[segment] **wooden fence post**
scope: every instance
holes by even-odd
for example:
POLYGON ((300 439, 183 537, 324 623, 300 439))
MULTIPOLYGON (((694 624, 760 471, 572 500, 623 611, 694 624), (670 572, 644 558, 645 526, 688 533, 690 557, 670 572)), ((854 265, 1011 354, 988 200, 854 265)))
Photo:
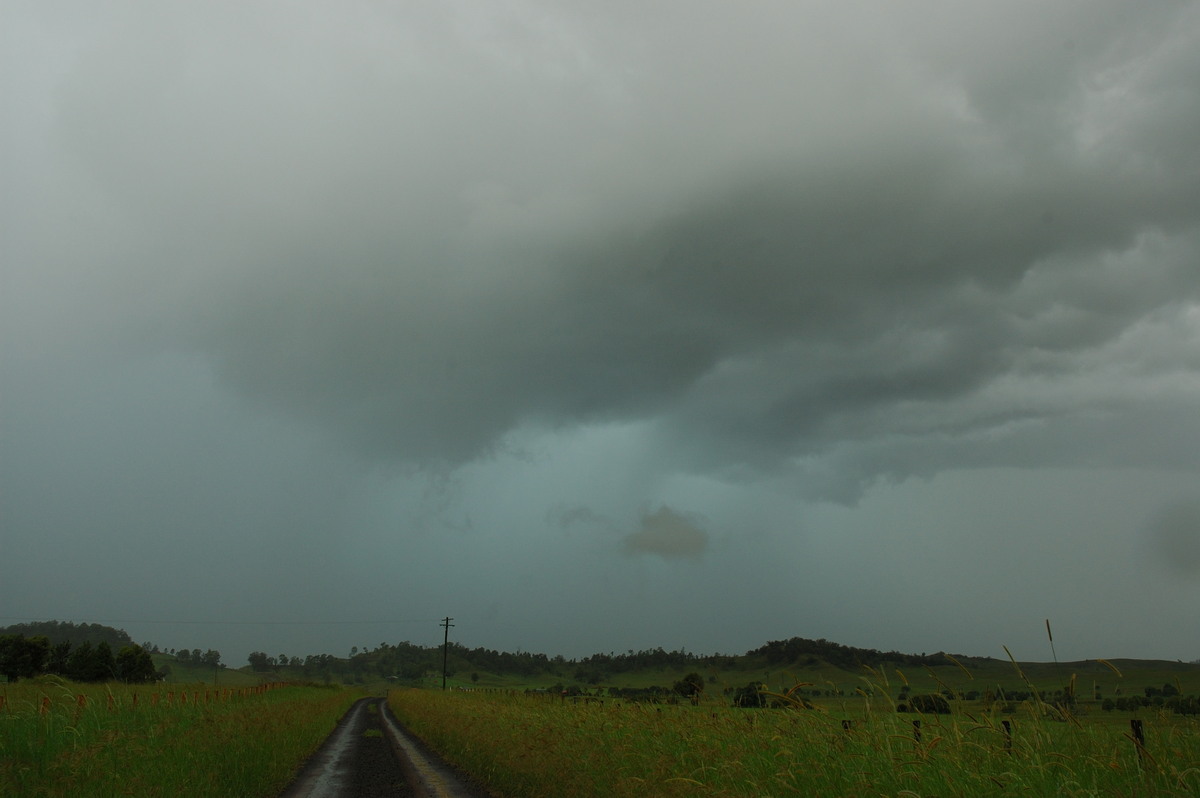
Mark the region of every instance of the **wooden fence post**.
POLYGON ((1141 719, 1134 718, 1130 720, 1132 736, 1139 759, 1139 761, 1144 761, 1145 752, 1145 743, 1143 723, 1141 719))

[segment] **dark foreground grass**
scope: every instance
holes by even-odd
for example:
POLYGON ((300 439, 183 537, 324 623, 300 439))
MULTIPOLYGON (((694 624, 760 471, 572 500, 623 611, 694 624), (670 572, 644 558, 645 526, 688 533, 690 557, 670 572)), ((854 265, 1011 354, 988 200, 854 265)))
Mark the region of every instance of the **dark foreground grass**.
POLYGON ((582 703, 522 694, 447 692, 408 689, 391 691, 388 701, 399 718, 436 750, 507 798, 551 796, 902 796, 1194 796, 1200 794, 1200 730, 1194 722, 1165 715, 1145 718, 1145 744, 1140 749, 1119 725, 1082 723, 1034 701, 1010 715, 985 713, 922 717, 873 707, 864 699, 853 719, 816 709, 737 710, 723 705, 663 706, 582 703), (916 739, 913 719, 921 720, 920 739, 916 739))
POLYGON ((215 689, 210 685, 127 686, 117 685, 79 685, 53 678, 0 687, 0 796, 65 796, 276 796, 289 783, 304 760, 320 745, 361 692, 349 690, 291 686, 215 689))

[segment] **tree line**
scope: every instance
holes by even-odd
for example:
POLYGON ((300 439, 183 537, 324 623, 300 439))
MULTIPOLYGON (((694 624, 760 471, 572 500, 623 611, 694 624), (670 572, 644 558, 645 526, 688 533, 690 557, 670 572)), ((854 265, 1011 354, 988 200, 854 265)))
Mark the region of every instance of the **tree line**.
MULTIPOLYGON (((769 665, 797 663, 814 664, 820 660, 846 670, 851 670, 865 666, 877 667, 884 663, 890 663, 913 666, 928 666, 945 665, 949 661, 944 651, 933 654, 906 654, 895 651, 885 651, 847 646, 823 639, 815 640, 797 637, 793 637, 786 640, 769 642, 758 648, 747 652, 745 657, 758 658, 769 665)), ((983 658, 962 655, 953 655, 958 662, 968 664, 987 661, 983 658)))
POLYGON ((159 677, 150 654, 141 645, 131 644, 121 647, 115 656, 107 640, 103 640, 94 646, 87 640, 76 646, 65 640, 52 644, 49 638, 40 635, 29 637, 19 634, 0 635, 0 673, 12 682, 45 674, 58 675, 76 682, 98 682, 114 680, 130 683, 155 682, 159 677))
MULTIPOLYGON (((649 670, 697 671, 745 668, 748 664, 775 666, 783 664, 813 664, 820 660, 851 671, 864 665, 877 666, 884 662, 908 665, 944 665, 948 662, 946 654, 920 655, 855 648, 824 640, 794 639, 774 641, 740 655, 715 654, 699 655, 683 650, 666 650, 661 647, 618 653, 598 653, 578 659, 528 652, 507 652, 481 647, 472 648, 453 642, 446 647, 448 675, 483 671, 496 674, 505 673, 523 676, 549 675, 573 679, 583 684, 598 685, 611 680, 614 675, 649 670)), ((264 651, 253 651, 248 658, 251 669, 261 672, 287 668, 299 671, 308 677, 362 681, 373 676, 411 682, 442 671, 443 646, 420 646, 407 641, 395 644, 381 643, 374 649, 353 647, 346 658, 321 655, 304 657, 273 656, 264 651)), ((973 663, 981 658, 958 656, 960 662, 973 663)))
MULTIPOLYGON (((93 647, 104 641, 116 652, 126 646, 132 645, 136 642, 124 630, 101 624, 63 622, 52 620, 48 621, 21 623, 0 628, 0 636, 11 635, 21 635, 28 638, 37 637, 45 637, 53 643, 68 642, 73 648, 89 642, 93 647)), ((146 643, 142 646, 148 650, 152 649, 151 644, 146 643)))

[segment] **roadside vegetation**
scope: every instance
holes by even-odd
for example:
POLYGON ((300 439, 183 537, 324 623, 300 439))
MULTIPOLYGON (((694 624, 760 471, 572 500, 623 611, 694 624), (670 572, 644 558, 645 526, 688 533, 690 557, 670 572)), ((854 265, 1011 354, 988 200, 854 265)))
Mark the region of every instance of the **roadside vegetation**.
POLYGON ((61 797, 86 795, 189 796, 277 796, 299 769, 362 691, 311 686, 261 685, 254 687, 214 687, 206 684, 168 685, 80 684, 51 675, 0 686, 0 795, 61 797))

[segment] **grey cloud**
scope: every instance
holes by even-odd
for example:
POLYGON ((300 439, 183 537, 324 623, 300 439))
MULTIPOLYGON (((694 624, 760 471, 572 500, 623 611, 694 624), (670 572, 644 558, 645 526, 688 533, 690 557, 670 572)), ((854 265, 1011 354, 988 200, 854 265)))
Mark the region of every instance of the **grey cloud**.
MULTIPOLYGON (((401 580, 430 618, 466 612, 437 606, 461 585, 486 584, 491 615, 541 613, 548 586, 559 592, 562 635, 630 617, 594 597, 622 591, 667 614, 724 579, 755 621, 739 634, 841 636, 815 589, 795 600, 795 561, 842 562, 902 594, 895 556, 942 552, 946 573, 970 574, 976 501, 1005 497, 989 524, 1023 553, 1034 529, 1055 568, 1078 538, 1103 525, 1114 568, 1127 566, 1127 538, 1186 551, 1186 538, 1146 531, 1155 507, 1196 473, 1200 330, 1199 12, 1195 3, 834 3, 370 3, 107 5, 50 1, 1 9, 4 102, 0 342, 6 531, 31 553, 21 572, 49 580, 60 529, 75 562, 65 570, 80 597, 107 595, 76 553, 124 546, 152 590, 170 584, 162 561, 188 562, 183 600, 231 608, 205 591, 210 566, 197 552, 249 546, 234 576, 245 604, 313 614, 357 602, 336 587, 343 567, 365 594, 390 595, 401 580), (624 532, 636 553, 698 558, 654 581, 655 557, 618 558, 624 532), (1096 481, 1109 504, 1077 506, 1071 486, 1096 481), (303 608, 290 583, 317 581, 320 606, 303 608), (284 563, 260 586, 251 570, 278 548, 284 563), (708 520, 740 543, 725 550, 705 540, 708 520), (898 507, 912 514, 903 534, 889 526, 898 507), (1060 535, 1040 515, 1071 516, 1060 535), (632 530, 618 521, 649 507, 632 530), (868 568, 866 541, 883 547, 868 568)), ((865 645, 906 647, 903 618, 872 618, 877 592, 841 617, 865 645)), ((14 606, 40 591, 5 573, 0 604, 14 606)), ((1095 567, 1077 615, 1086 624, 1107 574, 1095 567)), ((645 614, 646 646, 681 624, 645 614)), ((979 635, 977 621, 943 617, 933 628, 979 635)), ((1046 594, 1030 593, 1024 606, 1041 622, 1046 594)), ((928 597, 912 590, 906 618, 928 597)))
POLYGON ((644 512, 638 528, 623 539, 623 547, 626 553, 633 555, 650 554, 666 559, 694 559, 700 557, 709 546, 709 535, 702 527, 698 519, 691 518, 664 505, 653 511, 644 512))
POLYGON ((1153 552, 1168 569, 1180 575, 1191 577, 1200 576, 1200 500, 1190 499, 1173 502, 1162 508, 1148 524, 1148 538, 1153 552))
MULTIPOLYGON (((981 64, 921 38, 866 53, 884 31, 828 9, 816 19, 787 16, 781 30, 803 23, 848 34, 852 52, 804 51, 784 34, 714 7, 687 22, 693 35, 660 52, 650 46, 676 18, 635 30, 578 13, 473 21, 432 10, 395 15, 356 5, 330 36, 293 23, 252 37, 231 21, 203 16, 200 30, 154 18, 126 23, 155 33, 130 52, 122 30, 85 53, 60 94, 60 136, 106 194, 149 223, 142 243, 112 256, 113 294, 136 284, 136 299, 114 297, 122 322, 212 359, 222 379, 262 404, 320 422, 372 457, 456 466, 492 451, 519 425, 658 420, 663 444, 691 467, 772 467, 827 449, 835 439, 903 434, 894 419, 912 406, 969 401, 1049 347, 1071 355, 1111 340, 1166 303, 1200 296, 1200 279, 1186 257, 1157 265, 1162 291, 1146 289, 1131 257, 1148 235, 1192 253, 1200 194, 1196 171, 1170 167, 1192 154, 1175 133, 1199 111, 1189 104, 1163 102, 1200 63, 1186 42, 1200 27, 1187 9, 1128 18, 1114 6, 1100 25, 1081 9, 1054 12, 1022 53, 987 50, 981 64), (731 30, 766 36, 745 64, 688 59, 731 30), (1150 113, 1129 117, 1097 96, 1137 87, 1150 113), (1024 129, 1051 137, 1035 146, 1018 135, 1024 129)), ((968 45, 995 40, 977 18, 951 14, 943 21, 968 45)), ((954 435, 994 424, 992 411, 957 429, 932 423, 924 431, 954 435)), ((1027 405, 999 410, 1001 416, 1041 413, 1027 405)), ((1074 370, 1071 357, 1042 368, 1074 370)), ((994 25, 1018 25, 1005 9, 994 25)))
POLYGON ((582 506, 567 506, 559 505, 551 508, 547 515, 547 520, 552 524, 563 529, 569 529, 579 526, 591 529, 612 529, 616 526, 612 520, 588 507, 582 506))

